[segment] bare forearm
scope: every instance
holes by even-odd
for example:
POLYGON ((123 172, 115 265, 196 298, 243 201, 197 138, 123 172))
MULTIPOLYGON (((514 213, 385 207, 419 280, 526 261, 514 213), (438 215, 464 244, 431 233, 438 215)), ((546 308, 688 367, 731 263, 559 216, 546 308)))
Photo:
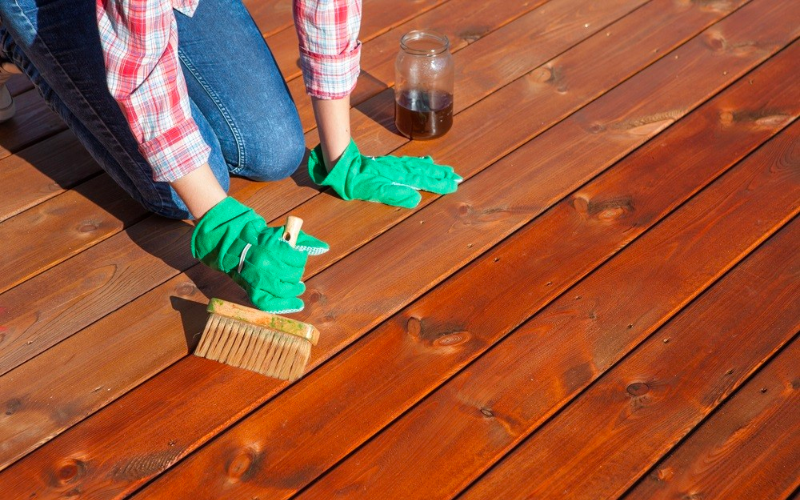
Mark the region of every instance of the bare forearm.
POLYGON ((312 98, 312 103, 318 128, 322 150, 326 168, 330 171, 349 144, 351 139, 350 124, 350 97, 334 100, 327 100, 312 98))
POLYGON ((209 165, 206 164, 171 183, 171 185, 186 205, 192 215, 197 221, 209 210, 228 196, 219 183, 209 165))

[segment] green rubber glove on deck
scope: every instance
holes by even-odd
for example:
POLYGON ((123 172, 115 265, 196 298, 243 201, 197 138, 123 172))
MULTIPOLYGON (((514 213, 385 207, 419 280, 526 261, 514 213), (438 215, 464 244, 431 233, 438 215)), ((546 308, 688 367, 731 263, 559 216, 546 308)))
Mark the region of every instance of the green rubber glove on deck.
POLYGON ((304 302, 298 298, 306 289, 301 279, 309 255, 319 255, 329 250, 327 244, 301 231, 294 249, 283 238, 284 227, 268 227, 264 219, 251 209, 229 196, 216 205, 204 215, 196 225, 191 242, 192 254, 211 268, 224 272, 246 290, 252 302, 260 309, 274 313, 288 313, 303 310, 304 302))
POLYGON ((448 166, 436 165, 430 157, 397 157, 393 156, 371 157, 361 155, 352 139, 349 145, 330 173, 325 169, 321 146, 317 146, 311 153, 308 162, 310 177, 316 184, 333 188, 345 200, 359 199, 408 208, 416 207, 421 199, 420 190, 443 194, 455 192, 458 185, 463 179, 448 166))

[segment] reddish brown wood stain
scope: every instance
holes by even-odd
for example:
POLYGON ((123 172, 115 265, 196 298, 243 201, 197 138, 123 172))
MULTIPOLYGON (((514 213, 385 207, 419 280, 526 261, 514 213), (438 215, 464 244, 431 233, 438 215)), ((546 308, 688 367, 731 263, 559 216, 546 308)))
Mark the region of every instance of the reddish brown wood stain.
MULTIPOLYGON (((246 303, 245 295, 225 277, 196 264, 187 251, 191 225, 149 216, 111 183, 23 77, 11 80, 19 114, 0 128, 0 346, 0 496, 12 498, 333 498, 516 498, 675 498, 788 498, 798 486, 797 339, 797 212, 800 205, 798 94, 800 6, 788 0, 651 0, 412 1, 364 0, 362 78, 352 98, 354 137, 365 154, 431 155, 466 177, 457 193, 442 197, 425 194, 417 211, 342 200, 313 188, 303 167, 289 180, 261 184, 234 178, 232 193, 273 221, 290 212, 304 218, 309 232, 331 243, 332 252, 309 262, 305 311, 295 317, 315 324, 323 332, 306 377, 292 386, 188 355, 205 320, 204 304, 211 295, 246 303), (400 34, 415 28, 435 28, 450 36, 458 73, 453 130, 434 142, 409 142, 393 131, 393 62, 400 34)), ((318 141, 308 98, 302 94, 290 0, 245 0, 296 96, 310 147, 318 141)))

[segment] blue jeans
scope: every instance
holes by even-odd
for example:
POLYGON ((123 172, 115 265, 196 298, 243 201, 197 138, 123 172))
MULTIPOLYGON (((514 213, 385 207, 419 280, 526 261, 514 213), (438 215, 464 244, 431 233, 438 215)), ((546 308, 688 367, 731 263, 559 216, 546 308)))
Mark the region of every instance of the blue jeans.
MULTIPOLYGON (((297 169, 305 153, 304 137, 296 107, 272 55, 254 22, 240 0, 201 0, 192 18, 175 11, 179 33, 179 57, 186 78, 193 116, 211 151, 209 163, 221 185, 227 192, 230 173, 262 181, 286 178, 297 169)), ((168 183, 152 181, 152 170, 140 152, 126 120, 107 88, 103 58, 96 21, 95 2, 83 0, 0 0, 0 58, 10 59, 30 78, 51 108, 59 114, 103 169, 126 191, 149 210, 167 217, 182 219, 191 217, 185 205, 168 183)))

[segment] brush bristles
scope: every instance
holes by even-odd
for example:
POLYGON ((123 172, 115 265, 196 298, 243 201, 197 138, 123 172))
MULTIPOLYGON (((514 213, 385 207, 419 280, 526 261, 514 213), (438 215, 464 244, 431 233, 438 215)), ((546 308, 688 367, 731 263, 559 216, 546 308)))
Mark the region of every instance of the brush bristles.
POLYGON ((257 326, 234 319, 214 314, 210 314, 199 344, 195 351, 195 355, 284 380, 296 380, 303 374, 310 355, 311 344, 308 340, 289 334, 257 326))

